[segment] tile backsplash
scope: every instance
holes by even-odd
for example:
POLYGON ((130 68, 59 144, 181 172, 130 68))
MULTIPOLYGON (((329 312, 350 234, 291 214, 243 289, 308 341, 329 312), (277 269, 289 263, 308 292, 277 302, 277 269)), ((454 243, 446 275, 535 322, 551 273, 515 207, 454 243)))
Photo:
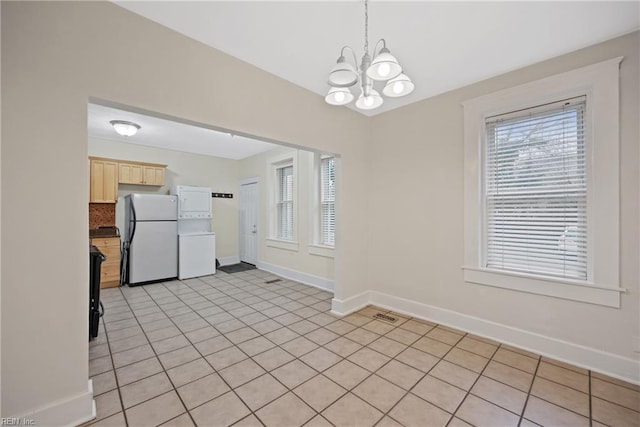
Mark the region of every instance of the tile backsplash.
POLYGON ((116 206, 114 203, 89 203, 89 228, 94 229, 100 226, 108 225, 109 226, 115 225, 116 221, 116 214, 115 210, 116 206))

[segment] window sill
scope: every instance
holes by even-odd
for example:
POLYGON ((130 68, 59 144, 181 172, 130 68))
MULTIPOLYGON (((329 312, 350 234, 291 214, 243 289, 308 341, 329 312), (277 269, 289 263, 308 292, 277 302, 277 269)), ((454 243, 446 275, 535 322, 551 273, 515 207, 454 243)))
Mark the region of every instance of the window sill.
POLYGON ((308 253, 312 255, 320 256, 328 258, 334 258, 334 247, 332 246, 321 245, 317 244, 308 245, 308 253))
POLYGON ((298 242, 279 239, 273 238, 269 238, 264 240, 266 241, 266 246, 271 247, 292 251, 297 252, 298 250, 298 242))
POLYGON ((569 279, 558 279, 520 273, 463 266, 464 280, 466 282, 553 297, 611 307, 620 308, 620 293, 626 292, 626 289, 601 286, 587 282, 573 281, 569 279))

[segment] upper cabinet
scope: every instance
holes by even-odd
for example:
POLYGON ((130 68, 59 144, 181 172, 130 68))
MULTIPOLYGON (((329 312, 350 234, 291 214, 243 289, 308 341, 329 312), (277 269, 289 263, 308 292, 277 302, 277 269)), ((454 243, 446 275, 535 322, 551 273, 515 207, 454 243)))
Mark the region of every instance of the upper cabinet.
POLYGON ((112 160, 106 159, 90 158, 90 202, 95 203, 116 203, 118 195, 117 187, 118 183, 118 163, 112 160))
POLYGON ((168 165, 94 157, 89 157, 90 163, 90 203, 117 203, 118 193, 118 184, 127 184, 157 186, 164 186, 165 170, 168 165))
POLYGON ((119 162, 118 183, 123 184, 148 185, 153 186, 160 186, 164 185, 164 178, 166 165, 148 163, 132 162, 119 162))

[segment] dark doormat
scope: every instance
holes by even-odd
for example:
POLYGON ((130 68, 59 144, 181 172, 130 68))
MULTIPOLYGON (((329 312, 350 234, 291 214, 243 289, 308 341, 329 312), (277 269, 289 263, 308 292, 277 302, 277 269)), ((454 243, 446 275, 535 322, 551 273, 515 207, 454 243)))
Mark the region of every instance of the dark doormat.
POLYGON ((255 269, 257 268, 253 265, 248 263, 242 262, 238 264, 236 264, 224 266, 219 267, 218 270, 220 270, 228 274, 236 273, 255 269))

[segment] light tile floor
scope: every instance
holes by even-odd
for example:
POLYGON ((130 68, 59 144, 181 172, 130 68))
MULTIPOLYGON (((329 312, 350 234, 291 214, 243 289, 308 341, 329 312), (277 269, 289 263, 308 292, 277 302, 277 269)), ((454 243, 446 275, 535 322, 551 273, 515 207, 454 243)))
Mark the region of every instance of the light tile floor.
POLYGON ((106 311, 98 338, 91 341, 89 366, 97 408, 96 426, 221 426, 225 425, 248 426, 450 426, 615 425, 640 426, 640 387, 457 330, 391 313, 398 321, 390 323, 372 318, 380 309, 369 307, 341 319, 330 314, 331 293, 284 279, 259 270, 230 274, 218 272, 215 276, 129 288, 103 289, 102 298, 106 311))

